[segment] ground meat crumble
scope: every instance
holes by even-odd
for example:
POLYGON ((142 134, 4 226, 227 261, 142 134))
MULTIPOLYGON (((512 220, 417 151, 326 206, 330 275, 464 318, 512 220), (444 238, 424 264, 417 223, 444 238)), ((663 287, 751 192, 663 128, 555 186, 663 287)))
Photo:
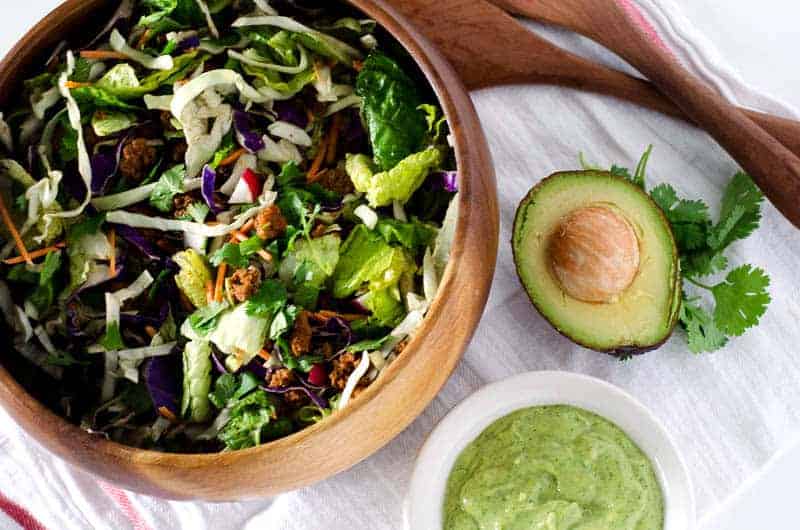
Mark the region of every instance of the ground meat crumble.
POLYGON ((312 329, 309 320, 309 313, 303 309, 297 316, 295 320, 290 340, 291 350, 296 357, 307 353, 311 350, 312 329))
MULTIPOLYGON (((294 386, 297 382, 295 375, 290 369, 282 368, 275 371, 271 374, 268 382, 268 386, 274 388, 280 388, 290 386, 294 386)), ((291 407, 298 407, 304 405, 308 400, 306 393, 301 390, 291 390, 283 394, 285 402, 291 407)))
POLYGON ((288 224, 280 209, 277 205, 272 205, 265 208, 256 216, 255 221, 256 230, 259 237, 263 240, 269 240, 281 236, 287 228, 288 224))
POLYGON ((149 145, 148 140, 144 138, 135 138, 123 147, 119 168, 123 176, 136 182, 140 182, 146 178, 150 169, 156 161, 158 153, 155 147, 149 145))
POLYGON ((237 270, 230 278, 230 288, 235 299, 239 302, 243 302, 247 300, 257 292, 260 286, 262 277, 260 269, 251 265, 249 267, 237 270))

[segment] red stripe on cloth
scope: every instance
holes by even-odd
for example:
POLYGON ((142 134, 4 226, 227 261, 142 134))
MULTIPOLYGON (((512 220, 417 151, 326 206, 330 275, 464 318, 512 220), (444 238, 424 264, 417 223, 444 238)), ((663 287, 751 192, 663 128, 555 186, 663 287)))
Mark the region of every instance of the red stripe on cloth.
POLYGON ((104 482, 100 482, 101 488, 111 497, 133 526, 134 530, 152 530, 148 523, 144 519, 131 502, 126 492, 109 484, 104 482))
POLYGON ((643 14, 635 3, 631 0, 617 0, 618 3, 636 25, 646 34, 650 41, 671 55, 673 55, 672 51, 660 36, 655 28, 643 14))
POLYGON ((23 507, 17 504, 1 493, 0 494, 0 509, 5 513, 25 530, 46 530, 46 527, 39 522, 34 516, 23 507))

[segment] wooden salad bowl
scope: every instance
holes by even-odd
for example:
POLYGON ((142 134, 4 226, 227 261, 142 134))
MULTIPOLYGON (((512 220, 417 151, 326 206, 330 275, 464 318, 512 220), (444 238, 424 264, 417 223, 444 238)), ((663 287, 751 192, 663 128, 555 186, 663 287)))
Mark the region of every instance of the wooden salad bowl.
MULTIPOLYGON (((29 394, 6 369, 8 356, 15 355, 8 344, 4 355, 0 357, 0 404, 33 439, 56 455, 93 474, 126 489, 167 498, 217 501, 240 500, 269 496, 312 484, 347 469, 374 453, 406 428, 438 393, 458 363, 482 315, 492 281, 497 253, 499 222, 495 180, 489 150, 476 113, 462 81, 434 45, 414 29, 383 0, 348 0, 392 35, 408 51, 432 86, 448 119, 452 131, 460 178, 458 227, 439 293, 427 316, 403 354, 384 371, 379 378, 342 411, 317 424, 285 438, 250 449, 219 454, 175 454, 136 449, 90 434, 61 418, 29 394)), ((114 0, 67 0, 47 16, 24 36, 0 64, 0 109, 17 97, 22 80, 39 69, 58 43, 67 38, 81 43, 101 28, 117 4, 114 0)))

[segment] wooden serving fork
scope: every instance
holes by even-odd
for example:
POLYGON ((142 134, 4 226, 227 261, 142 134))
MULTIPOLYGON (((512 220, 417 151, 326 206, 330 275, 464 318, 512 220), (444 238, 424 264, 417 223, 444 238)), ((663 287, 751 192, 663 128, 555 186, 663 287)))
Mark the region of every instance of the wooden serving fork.
POLYGON ((414 22, 416 28, 438 45, 460 74, 469 88, 481 88, 494 85, 528 83, 552 84, 612 95, 672 115, 685 117, 709 132, 754 179, 766 195, 793 224, 800 227, 800 157, 800 123, 735 107, 685 70, 668 52, 657 45, 640 29, 620 0, 494 0, 490 3, 484 0, 395 0, 391 5, 414 22), (616 52, 651 80, 652 84, 581 58, 558 47, 529 31, 504 10, 580 32, 616 52))

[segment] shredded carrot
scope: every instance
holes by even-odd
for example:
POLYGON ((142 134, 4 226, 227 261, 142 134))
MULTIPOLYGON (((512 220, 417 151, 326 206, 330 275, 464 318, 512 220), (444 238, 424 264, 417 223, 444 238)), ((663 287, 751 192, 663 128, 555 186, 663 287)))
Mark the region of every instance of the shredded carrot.
POLYGON ((217 272, 216 283, 214 293, 214 301, 219 302, 223 301, 223 294, 224 282, 227 270, 227 264, 223 262, 218 266, 217 272))
POLYGON ((84 82, 66 81, 64 86, 68 89, 75 89, 88 87, 92 86, 92 83, 84 82))
POLYGON ((363 69, 364 65, 365 64, 361 61, 355 60, 352 63, 352 67, 358 72, 359 72, 363 69))
POLYGON ((175 415, 170 409, 165 406, 160 406, 158 409, 159 414, 163 417, 167 419, 172 422, 176 422, 178 420, 177 419, 175 415))
POLYGON ((238 233, 245 234, 246 234, 252 230, 255 224, 255 220, 253 219, 249 219, 238 231, 238 233))
POLYGON ((325 135, 322 140, 319 146, 318 151, 307 174, 307 183, 314 183, 318 178, 318 174, 326 155, 329 135, 325 135))
POLYGON ((119 52, 108 50, 84 50, 80 52, 80 56, 85 59, 102 60, 125 60, 129 58, 127 56, 119 52))
POLYGON ((248 151, 244 148, 240 148, 232 153, 227 157, 220 162, 218 166, 226 166, 234 163, 244 154, 248 151))
POLYGON ((25 246, 21 236, 14 224, 12 219, 1 196, 0 197, 0 216, 2 216, 3 221, 11 234, 14 240, 17 250, 26 263, 33 264, 32 259, 26 247, 25 246))
POLYGON ((341 114, 336 113, 333 118, 333 122, 331 127, 326 158, 326 163, 330 165, 336 161, 337 149, 338 146, 339 132, 341 128, 341 114))
POLYGON ((212 280, 208 280, 205 286, 207 302, 210 303, 214 301, 214 288, 215 286, 213 281, 212 280))
POLYGON ((347 321, 352 321, 359 320, 365 318, 365 315, 359 314, 351 314, 339 313, 334 311, 328 310, 321 310, 316 313, 312 313, 311 316, 316 319, 324 321, 332 318, 337 317, 347 321))
POLYGON ((144 327, 146 332, 151 338, 153 337, 158 333, 156 329, 152 326, 148 325, 144 327))
MULTIPOLYGON (((41 257, 65 247, 65 243, 61 242, 54 245, 43 248, 29 253, 30 259, 35 259, 41 257)), ((23 263, 27 260, 22 256, 16 256, 16 257, 5 259, 3 263, 11 265, 23 263)))
POLYGON ((109 276, 113 278, 116 274, 116 232, 112 226, 109 233, 109 243, 111 248, 110 251, 109 276))
POLYGON ((258 355, 265 360, 269 361, 271 358, 271 356, 269 352, 265 349, 261 349, 261 350, 258 355))
POLYGON ((144 47, 150 39, 152 35, 152 31, 149 27, 142 35, 137 44, 138 49, 143 49, 144 47))

